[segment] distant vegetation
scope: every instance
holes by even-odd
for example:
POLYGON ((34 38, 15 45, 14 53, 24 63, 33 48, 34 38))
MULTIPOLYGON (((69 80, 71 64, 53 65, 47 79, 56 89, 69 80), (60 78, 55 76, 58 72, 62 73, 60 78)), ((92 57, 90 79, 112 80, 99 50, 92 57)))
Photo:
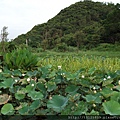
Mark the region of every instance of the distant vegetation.
POLYGON ((104 43, 115 44, 120 44, 120 17, 118 17, 120 14, 120 4, 115 5, 111 3, 94 2, 90 0, 84 0, 86 1, 81 1, 74 4, 60 11, 54 18, 50 19, 47 23, 35 25, 32 29, 25 34, 20 35, 16 38, 14 39, 14 43, 18 45, 25 44, 27 40, 28 45, 35 48, 38 47, 43 49, 44 50, 49 49, 53 49, 63 51, 67 51, 68 47, 76 47, 79 49, 88 49, 86 50, 96 47, 103 47, 100 45, 104 43))

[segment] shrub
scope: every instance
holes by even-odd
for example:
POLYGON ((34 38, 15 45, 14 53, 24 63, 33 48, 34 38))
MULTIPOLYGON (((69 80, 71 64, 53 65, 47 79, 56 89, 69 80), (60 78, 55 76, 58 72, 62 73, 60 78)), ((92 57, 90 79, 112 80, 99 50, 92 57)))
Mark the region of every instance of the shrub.
POLYGON ((21 49, 22 48, 17 48, 19 49, 14 50, 10 53, 6 53, 4 57, 4 66, 8 68, 9 69, 22 69, 26 70, 29 69, 33 69, 36 65, 38 61, 38 57, 30 52, 27 48, 21 49))
POLYGON ((63 43, 58 44, 56 45, 57 51, 63 52, 67 50, 67 44, 63 43))
POLYGON ((102 51, 120 51, 120 45, 114 44, 103 43, 98 46, 99 47, 93 48, 93 50, 102 51))
POLYGON ((68 46, 67 49, 67 51, 71 52, 75 52, 78 51, 77 47, 68 46))

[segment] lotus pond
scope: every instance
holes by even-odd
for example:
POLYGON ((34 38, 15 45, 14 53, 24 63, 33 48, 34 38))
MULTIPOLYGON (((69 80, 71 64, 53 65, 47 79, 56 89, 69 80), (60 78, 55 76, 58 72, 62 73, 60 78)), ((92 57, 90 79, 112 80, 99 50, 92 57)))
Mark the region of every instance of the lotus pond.
MULTIPOLYGON (((61 62, 62 58, 60 58, 61 60, 53 58, 53 57, 46 60, 39 58, 37 63, 27 60, 25 65, 24 59, 27 59, 27 54, 26 57, 22 57, 22 62, 24 62, 24 66, 22 67, 18 64, 22 64, 18 58, 16 63, 12 61, 16 60, 12 58, 10 54, 5 58, 11 57, 11 60, 6 62, 6 66, 1 69, 0 74, 0 115, 120 115, 120 78, 119 59, 114 59, 111 63, 112 69, 109 69, 106 64, 109 63, 110 65, 109 59, 106 59, 106 61, 100 61, 96 62, 95 59, 91 62, 92 59, 89 59, 86 63, 83 58, 80 58, 81 61, 80 63, 75 63, 79 59, 66 58, 67 63, 61 62), (104 69, 100 69, 103 67, 99 67, 100 63, 104 62, 104 69), (16 64, 16 67, 11 68, 10 65, 14 64, 12 63, 16 64), (51 58, 54 64, 53 65, 51 61, 50 62, 51 58), (84 65, 88 63, 93 63, 88 65, 84 65), (74 63, 70 62, 71 59, 74 63), (69 70, 73 68, 75 70, 69 70), (83 65, 81 62, 84 62, 83 65), (79 66, 76 68, 75 66, 79 66)), ((18 53, 21 54, 23 53, 18 53)), ((15 58, 15 53, 14 56, 15 58)))

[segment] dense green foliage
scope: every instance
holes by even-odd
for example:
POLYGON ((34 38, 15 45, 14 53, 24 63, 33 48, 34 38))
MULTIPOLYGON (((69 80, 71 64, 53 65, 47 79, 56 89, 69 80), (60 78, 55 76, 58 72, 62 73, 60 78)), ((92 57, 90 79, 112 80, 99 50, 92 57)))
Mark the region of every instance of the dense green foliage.
POLYGON ((26 40, 28 40, 28 45, 32 47, 41 47, 44 49, 42 50, 51 49, 56 47, 59 49, 63 49, 63 51, 66 51, 66 46, 72 46, 80 48, 90 49, 97 46, 101 43, 109 43, 113 44, 114 43, 120 43, 120 16, 119 18, 120 13, 119 4, 113 5, 115 4, 110 3, 92 2, 94 1, 84 0, 86 1, 81 1, 74 4, 62 10, 53 18, 49 20, 48 21, 48 22, 43 24, 39 24, 33 27, 30 31, 25 34, 18 36, 14 41, 17 45, 21 44, 26 43, 26 40))
POLYGON ((11 52, 5 54, 4 57, 4 66, 8 68, 9 69, 22 69, 26 70, 33 69, 36 65, 38 61, 38 57, 30 52, 28 49, 24 48, 23 49, 19 48, 19 49, 14 50, 11 52))
MULTIPOLYGON (((0 110, 0 114, 3 115, 120 115, 120 110, 119 112, 120 105, 119 101, 120 81, 120 70, 118 70, 114 72, 105 71, 99 70, 94 67, 87 69, 82 68, 77 71, 73 73, 69 72, 67 72, 60 67, 59 65, 57 70, 52 69, 52 65, 46 65, 48 66, 41 67, 31 71, 27 71, 13 70, 3 69, 0 74, 0 110)), ((11 116, 9 117, 13 117, 15 116, 11 116)))

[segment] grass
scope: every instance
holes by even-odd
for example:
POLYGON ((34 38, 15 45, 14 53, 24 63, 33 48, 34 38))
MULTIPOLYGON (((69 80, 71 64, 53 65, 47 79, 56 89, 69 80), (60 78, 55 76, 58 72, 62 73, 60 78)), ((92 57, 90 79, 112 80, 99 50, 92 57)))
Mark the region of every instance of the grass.
POLYGON ((62 69, 70 72, 74 72, 82 68, 84 68, 88 69, 92 67, 94 67, 101 70, 101 69, 107 71, 115 71, 119 69, 120 69, 120 56, 117 51, 116 53, 110 52, 102 52, 92 51, 88 51, 84 52, 86 51, 72 52, 63 52, 65 53, 59 52, 55 52, 47 51, 45 52, 37 53, 37 56, 38 54, 40 60, 39 61, 38 66, 44 66, 50 64, 52 65, 54 69, 57 69, 57 66, 62 66, 62 69))
POLYGON ((43 52, 36 53, 39 57, 52 56, 85 56, 85 55, 89 56, 93 55, 91 56, 99 56, 113 58, 115 57, 120 58, 120 55, 119 51, 114 52, 112 51, 103 51, 105 52, 101 51, 102 52, 98 51, 85 51, 71 52, 58 52, 50 51, 47 51, 43 52))

